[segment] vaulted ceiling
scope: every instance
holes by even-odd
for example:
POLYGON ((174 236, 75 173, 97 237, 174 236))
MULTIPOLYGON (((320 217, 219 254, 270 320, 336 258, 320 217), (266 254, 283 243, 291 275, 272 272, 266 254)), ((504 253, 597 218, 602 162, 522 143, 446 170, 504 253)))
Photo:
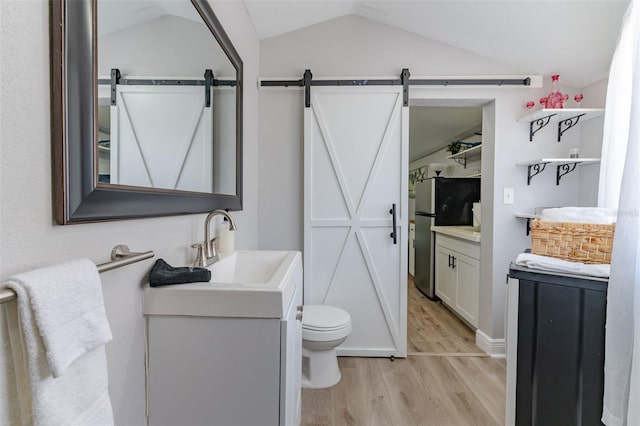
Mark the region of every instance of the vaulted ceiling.
MULTIPOLYGON (((267 39, 347 15, 355 15, 416 34, 431 40, 476 54, 533 74, 548 76, 557 73, 561 75, 563 84, 579 89, 606 78, 626 8, 629 0, 539 0, 535 1, 515 0, 381 0, 365 1, 343 0, 243 0, 260 39, 267 39)), ((410 159, 415 160, 442 147, 452 140, 471 134, 481 126, 481 110, 476 108, 411 107, 410 159)))
POLYGON ((547 0, 530 1, 516 0, 478 0, 472 1, 444 0, 384 0, 364 1, 342 0, 244 0, 258 36, 263 39, 280 35, 345 15, 356 15, 414 33, 430 39, 490 58, 502 63, 510 64, 534 74, 549 75, 553 73, 561 73, 564 83, 579 89, 606 77, 628 0, 571 0, 567 1, 547 0))

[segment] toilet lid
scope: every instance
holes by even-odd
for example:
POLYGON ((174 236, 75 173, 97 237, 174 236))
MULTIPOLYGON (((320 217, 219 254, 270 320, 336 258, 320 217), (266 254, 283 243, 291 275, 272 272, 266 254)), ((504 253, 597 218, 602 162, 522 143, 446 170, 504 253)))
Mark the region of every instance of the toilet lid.
POLYGON ((345 311, 336 307, 324 305, 304 305, 303 310, 303 328, 311 330, 329 330, 342 328, 348 325, 351 321, 350 315, 345 311))

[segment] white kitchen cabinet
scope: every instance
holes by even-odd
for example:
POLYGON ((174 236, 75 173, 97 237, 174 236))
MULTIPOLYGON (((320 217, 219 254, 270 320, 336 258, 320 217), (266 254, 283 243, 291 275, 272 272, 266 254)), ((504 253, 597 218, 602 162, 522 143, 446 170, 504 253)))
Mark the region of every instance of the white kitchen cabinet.
MULTIPOLYGON (((455 254, 455 252, 437 244, 435 251, 435 286, 436 294, 443 302, 452 307, 454 306, 455 294, 455 271, 451 266, 452 262, 452 258, 455 254)), ((435 237, 437 242, 439 237, 435 237)))
POLYGON ((457 312, 471 324, 476 328, 478 323, 479 299, 479 260, 457 252, 454 256, 454 270, 457 274, 456 281, 456 289, 455 308, 457 312))
POLYGON ((148 315, 148 400, 149 422, 150 426, 169 425, 278 425, 285 426, 301 424, 301 366, 302 324, 301 319, 302 289, 301 276, 283 318, 214 317, 179 315, 148 315))
POLYGON ((449 307, 472 326, 477 327, 478 323, 479 301, 479 280, 480 250, 479 243, 449 236, 441 233, 436 233, 435 266, 435 281, 436 295, 449 307))

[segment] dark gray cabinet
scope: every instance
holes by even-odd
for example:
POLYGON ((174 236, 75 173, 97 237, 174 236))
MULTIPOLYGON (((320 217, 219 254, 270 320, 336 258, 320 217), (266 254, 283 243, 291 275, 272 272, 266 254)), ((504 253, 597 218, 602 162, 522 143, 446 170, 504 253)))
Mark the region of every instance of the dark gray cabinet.
POLYGON ((518 304, 517 359, 516 377, 515 422, 517 426, 544 426, 601 425, 602 400, 603 392, 604 342, 606 307, 607 280, 598 278, 538 272, 512 265, 509 276, 519 280, 518 304))

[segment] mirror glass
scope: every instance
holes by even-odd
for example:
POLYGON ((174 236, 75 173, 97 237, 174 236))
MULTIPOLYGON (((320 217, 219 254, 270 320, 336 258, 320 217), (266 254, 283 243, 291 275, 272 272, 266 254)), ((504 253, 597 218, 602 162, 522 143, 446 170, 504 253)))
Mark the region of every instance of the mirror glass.
POLYGON ((97 154, 97 177, 99 184, 118 185, 223 194, 235 194, 236 84, 236 69, 192 4, 187 1, 165 0, 97 0, 97 73, 98 77, 97 154), (214 79, 207 84, 207 70, 211 70, 214 79))
POLYGON ((51 0, 51 95, 54 209, 56 221, 61 224, 208 212, 217 209, 242 210, 242 112, 243 62, 207 0, 51 0))

